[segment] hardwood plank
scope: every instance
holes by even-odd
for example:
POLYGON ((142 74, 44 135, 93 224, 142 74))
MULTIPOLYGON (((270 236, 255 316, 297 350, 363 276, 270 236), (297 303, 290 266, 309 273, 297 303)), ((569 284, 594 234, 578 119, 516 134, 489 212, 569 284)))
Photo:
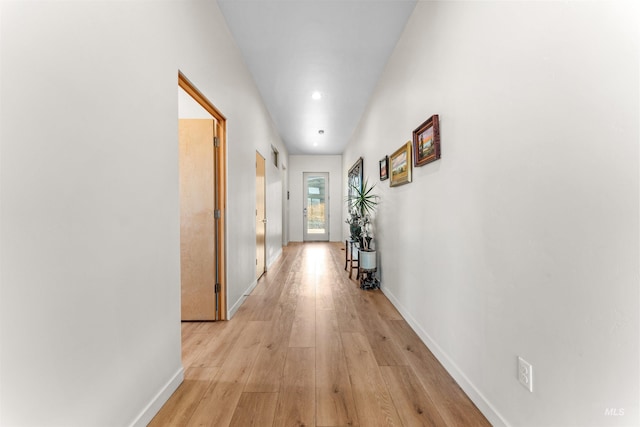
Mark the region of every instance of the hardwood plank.
POLYGON ((284 371, 283 382, 280 392, 273 426, 315 426, 315 348, 288 348, 284 371))
MULTIPOLYGON (((338 322, 339 328, 341 332, 360 332, 364 333, 365 330, 356 311, 354 306, 345 300, 343 300, 343 306, 339 308, 337 303, 336 306, 336 310, 335 310, 338 322)), ((333 301, 337 301, 337 299, 333 301)))
POLYGON ((295 314, 289 341, 289 347, 315 347, 315 316, 316 312, 315 307, 315 298, 302 295, 298 297, 295 314))
POLYGON ((234 322, 215 322, 216 328, 210 328, 209 338, 204 344, 198 353, 189 359, 190 366, 205 367, 218 367, 222 366, 227 357, 242 331, 246 323, 234 319, 234 322))
POLYGON ((185 378, 183 382, 152 420, 148 427, 182 426, 186 425, 193 413, 218 371, 218 368, 189 368, 185 370, 185 378))
POLYGON ((295 312, 298 300, 296 284, 295 282, 298 278, 298 273, 294 272, 290 272, 284 285, 277 303, 277 307, 279 310, 278 316, 282 316, 285 314, 289 314, 293 316, 295 312))
POLYGON ((329 249, 331 252, 331 260, 333 264, 331 268, 340 280, 340 287, 342 291, 350 295, 357 295, 361 293, 359 281, 355 278, 356 274, 353 274, 353 278, 349 278, 349 273, 344 271, 344 245, 341 243, 337 243, 330 246, 329 249))
POLYGON ((333 296, 331 288, 329 284, 332 281, 329 279, 325 279, 316 289, 316 310, 334 310, 334 305, 333 296))
POLYGON ((340 426, 345 425, 354 426, 358 425, 356 412, 350 380, 342 345, 335 311, 323 311, 316 312, 316 382, 317 426, 340 426))
POLYGON ((393 340, 386 323, 378 315, 376 311, 372 308, 368 298, 364 297, 354 303, 363 328, 377 362, 381 366, 396 366, 407 365, 408 363, 397 343, 393 340))
POLYGON ((336 314, 340 331, 343 332, 364 332, 364 329, 357 314, 350 292, 346 289, 352 285, 348 280, 338 278, 332 285, 334 307, 336 314))
POLYGON ((195 361, 199 356, 208 342, 211 338, 209 334, 192 332, 185 337, 182 341, 182 362, 184 367, 190 367, 194 365, 195 361))
POLYGON ((256 427, 271 426, 273 423, 278 396, 278 393, 242 393, 234 414, 230 423, 230 427, 256 427))
POLYGON ((282 271, 288 271, 288 265, 290 265, 292 261, 291 256, 289 251, 283 250, 283 252, 279 258, 269 266, 269 268, 259 280, 256 287, 252 290, 251 295, 263 295, 268 292, 273 285, 277 285, 281 279, 282 271))
POLYGON ((294 319, 294 313, 282 310, 276 306, 276 310, 279 314, 277 319, 271 322, 271 326, 266 330, 260 346, 260 350, 244 389, 245 392, 279 392, 282 380, 284 366, 294 319))
POLYGON ((287 279, 287 282, 281 293, 281 298, 292 297, 296 297, 303 295, 301 288, 304 277, 303 272, 294 270, 292 269, 287 279))
POLYGON ((341 336, 352 385, 357 414, 360 425, 365 426, 398 426, 402 425, 380 372, 379 368, 368 342, 364 335, 360 333, 342 333, 341 336))
POLYGON ((181 330, 182 338, 183 340, 194 332, 197 327, 201 322, 181 322, 181 330))
POLYGON ((208 321, 204 322, 182 322, 185 323, 194 323, 195 327, 194 328, 194 333, 200 333, 211 334, 216 332, 220 326, 226 324, 226 322, 220 321, 208 321))
POLYGON ((273 311, 273 304, 270 304, 270 296, 265 294, 261 295, 254 295, 253 293, 247 297, 253 299, 251 312, 248 316, 248 320, 255 321, 267 321, 271 320, 273 311))
POLYGON ((262 296, 256 295, 258 296, 249 295, 245 299, 240 307, 237 311, 233 318, 234 321, 250 321, 253 315, 254 311, 258 306, 260 299, 261 301, 262 296))
POLYGON ((300 296, 304 296, 316 299, 315 298, 316 294, 316 284, 317 278, 314 274, 310 273, 306 265, 304 270, 302 272, 300 281, 297 285, 297 294, 300 296))
POLYGON ((217 376, 201 400, 188 424, 192 426, 227 426, 230 422, 248 376, 256 357, 262 334, 266 327, 265 322, 256 321, 248 323, 243 332, 226 359, 217 376))
MULTIPOLYGON (((272 266, 262 277, 259 281, 257 286, 253 290, 251 295, 261 295, 265 297, 262 302, 254 311, 251 320, 272 320, 274 313, 274 308, 280 298, 282 292, 286 285, 294 259, 291 251, 284 250, 280 260, 275 267, 272 266)), ((299 250, 292 253, 297 254, 299 250)))
POLYGON ((432 401, 418 380, 416 379, 415 374, 411 368, 407 366, 384 366, 380 368, 394 403, 402 422, 406 426, 445 426, 447 425, 440 415, 436 406, 432 401))
POLYGON ((436 406, 441 416, 448 425, 458 425, 491 426, 487 420, 434 356, 410 327, 404 320, 387 321, 394 339, 398 341, 409 363, 428 395, 436 406))
POLYGON ((373 307, 378 314, 381 319, 386 320, 404 320, 399 312, 380 290, 373 290, 365 293, 371 303, 371 307, 373 307))

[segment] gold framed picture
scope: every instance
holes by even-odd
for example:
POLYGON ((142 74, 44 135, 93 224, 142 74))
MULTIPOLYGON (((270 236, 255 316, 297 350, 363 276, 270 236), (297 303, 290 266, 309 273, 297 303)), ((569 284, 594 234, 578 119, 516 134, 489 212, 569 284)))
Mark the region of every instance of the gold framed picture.
POLYGON ((412 142, 408 141, 391 155, 389 159, 390 179, 390 186, 392 187, 401 185, 412 182, 412 142))

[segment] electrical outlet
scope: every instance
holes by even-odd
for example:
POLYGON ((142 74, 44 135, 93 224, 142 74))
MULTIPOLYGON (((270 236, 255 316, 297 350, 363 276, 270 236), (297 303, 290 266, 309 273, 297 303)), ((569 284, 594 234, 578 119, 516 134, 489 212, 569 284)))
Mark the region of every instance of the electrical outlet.
POLYGON ((532 365, 520 357, 518 357, 518 377, 521 384, 531 392, 533 392, 532 373, 532 365))

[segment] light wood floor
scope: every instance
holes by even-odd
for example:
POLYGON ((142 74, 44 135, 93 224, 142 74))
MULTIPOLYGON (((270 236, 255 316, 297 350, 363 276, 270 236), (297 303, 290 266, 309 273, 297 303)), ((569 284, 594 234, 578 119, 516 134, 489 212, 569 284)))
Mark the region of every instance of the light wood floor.
POLYGON ((380 291, 362 291, 344 269, 344 251, 342 245, 330 243, 309 243, 289 245, 230 321, 211 323, 182 323, 184 382, 152 421, 151 426, 407 426, 489 426, 488 422, 449 375, 380 291))

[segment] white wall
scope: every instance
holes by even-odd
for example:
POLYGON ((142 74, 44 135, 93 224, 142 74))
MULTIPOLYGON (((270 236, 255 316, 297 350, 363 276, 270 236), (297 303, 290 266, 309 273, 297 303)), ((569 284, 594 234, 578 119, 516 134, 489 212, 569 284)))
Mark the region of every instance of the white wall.
POLYGON ((283 228, 282 233, 282 245, 285 246, 289 243, 289 208, 290 204, 289 199, 287 193, 289 190, 289 183, 288 167, 284 160, 281 164, 282 186, 282 225, 283 228))
POLYGON ((287 155, 214 1, 152 2, 0 2, 0 144, 0 425, 143 426, 183 378, 180 357, 180 314, 177 73, 179 69, 228 117, 228 268, 229 306, 234 305, 253 280, 255 252, 255 150, 276 146, 284 159, 287 155))
POLYGON ((289 189, 290 193, 289 234, 290 241, 298 242, 303 241, 303 219, 304 185, 303 172, 329 172, 329 202, 330 206, 329 221, 329 241, 342 241, 342 212, 345 205, 342 196, 342 157, 338 155, 312 156, 303 155, 290 155, 289 160, 289 189))
POLYGON ((262 155, 266 155, 266 175, 267 181, 266 204, 267 229, 266 244, 267 242, 266 257, 267 269, 282 254, 283 242, 283 176, 281 168, 281 158, 278 162, 278 167, 276 167, 271 158, 271 150, 269 146, 269 151, 262 155))
POLYGON ((178 117, 181 119, 213 119, 213 116, 206 110, 193 98, 188 94, 180 87, 178 87, 178 117))
POLYGON ((468 393, 495 425, 542 426, 581 426, 640 425, 638 408, 639 268, 639 96, 637 5, 617 2, 419 2, 387 66, 352 141, 343 155, 343 176, 358 156, 364 156, 366 176, 377 177, 377 161, 409 139, 413 129, 434 113, 440 114, 443 159, 414 170, 414 183, 390 189, 387 180, 377 186, 382 201, 376 221, 384 291, 468 393), (516 370, 518 354, 534 365, 534 393, 530 393, 517 382, 516 370))

